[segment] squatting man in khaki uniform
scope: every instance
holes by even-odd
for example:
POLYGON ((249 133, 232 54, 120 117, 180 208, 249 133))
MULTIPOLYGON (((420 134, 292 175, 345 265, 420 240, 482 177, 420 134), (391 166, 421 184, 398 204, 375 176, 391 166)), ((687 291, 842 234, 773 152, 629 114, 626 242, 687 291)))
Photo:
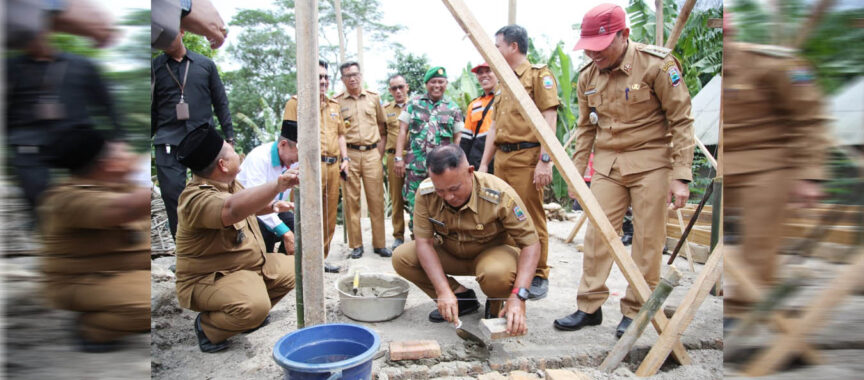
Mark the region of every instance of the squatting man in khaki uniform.
MULTIPOLYGON (((176 290, 180 306, 200 312, 193 323, 200 349, 204 352, 217 352, 228 347, 227 339, 239 333, 250 332, 268 323, 270 309, 294 287, 294 259, 279 253, 267 253, 255 216, 291 210, 287 201, 274 201, 275 195, 299 184, 298 169, 289 169, 275 181, 246 189, 235 180, 240 168, 240 158, 231 145, 224 141, 211 126, 205 124, 190 132, 178 146, 177 160, 193 171, 193 177, 179 197, 178 213, 176 290)), ((297 132, 295 128, 286 132, 287 139, 296 145, 297 132)))
POLYGON ((134 169, 135 156, 124 141, 108 141, 98 132, 86 125, 59 132, 50 147, 52 166, 68 169, 72 176, 44 193, 38 209, 44 238, 42 269, 44 275, 44 294, 52 307, 81 313, 74 328, 77 342, 82 350, 88 352, 104 352, 119 348, 119 339, 127 335, 150 331, 150 188, 136 186, 128 180, 134 169))
MULTIPOLYGON (((685 84, 680 66, 668 49, 631 42, 623 8, 605 3, 592 9, 584 16, 580 40, 574 49, 584 49, 591 61, 582 68, 578 82, 578 102, 580 107, 574 161, 577 170, 584 172, 593 149, 595 174, 592 179, 591 190, 613 226, 620 226, 628 207, 632 205, 634 232, 632 256, 651 289, 658 284, 664 243, 667 206, 673 202, 675 208, 683 207, 688 199, 694 141, 689 92, 685 84)), ((605 283, 613 263, 612 253, 598 229, 589 224, 586 235, 582 274, 577 296, 578 310, 570 315, 556 320, 553 325, 559 330, 577 330, 586 326, 599 325, 602 321, 601 305, 607 300, 609 293, 605 283)), ((622 319, 616 330, 616 337, 622 335, 642 306, 632 288, 628 287, 625 297, 620 300, 622 319)))
POLYGON ((532 222, 524 210, 524 204, 512 188, 502 180, 490 174, 475 172, 458 145, 450 144, 437 147, 430 152, 427 158, 428 178, 422 182, 416 193, 414 227, 415 241, 405 243, 396 249, 392 260, 395 271, 416 285, 437 302, 437 308, 429 316, 430 321, 457 323, 459 317, 477 311, 479 304, 475 292, 466 288, 450 276, 475 276, 483 292, 487 295, 486 316, 497 315, 506 317, 508 333, 520 335, 527 331, 525 302, 540 254, 540 244, 532 222))

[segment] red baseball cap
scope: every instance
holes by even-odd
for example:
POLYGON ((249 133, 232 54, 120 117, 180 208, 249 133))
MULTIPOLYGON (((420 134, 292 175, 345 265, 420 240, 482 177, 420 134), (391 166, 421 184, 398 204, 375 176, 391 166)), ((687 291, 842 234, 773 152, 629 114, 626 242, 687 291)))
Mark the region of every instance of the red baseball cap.
POLYGON ((484 62, 484 63, 478 65, 471 69, 471 72, 476 74, 479 69, 482 68, 489 68, 489 67, 488 63, 484 62))
POLYGON ((594 51, 601 51, 608 47, 614 38, 617 32, 626 28, 626 16, 624 10, 619 6, 612 4, 601 4, 591 9, 583 18, 580 39, 573 49, 578 50, 582 49, 594 51))

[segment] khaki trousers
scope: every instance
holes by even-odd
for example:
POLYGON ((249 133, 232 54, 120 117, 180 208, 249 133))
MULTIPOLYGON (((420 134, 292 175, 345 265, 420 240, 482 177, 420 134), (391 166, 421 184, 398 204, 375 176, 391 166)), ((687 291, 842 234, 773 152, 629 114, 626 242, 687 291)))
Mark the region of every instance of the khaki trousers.
MULTIPOLYGON (((725 176, 723 193, 724 201, 724 215, 738 215, 740 222, 736 229, 739 235, 740 246, 736 249, 728 249, 723 253, 734 255, 737 260, 744 265, 752 280, 761 287, 771 286, 774 282, 777 264, 777 255, 782 238, 783 223, 792 180, 789 171, 781 169, 756 173, 725 176)), ((742 293, 737 289, 734 279, 730 276, 724 281, 724 317, 734 317, 748 311, 753 300, 744 298, 742 293)))
MULTIPOLYGON (((608 177, 597 173, 592 179, 591 190, 613 227, 620 230, 628 206, 632 206, 634 231, 631 255, 651 289, 655 288, 659 281, 662 253, 665 242, 666 232, 667 207, 666 200, 669 190, 671 169, 664 168, 623 176, 615 163, 608 177)), ((602 234, 593 224, 589 223, 586 234, 582 276, 580 282, 577 299, 579 310, 588 313, 593 313, 608 299, 609 291, 605 284, 614 261, 609 246, 603 241, 602 234)), ((641 306, 632 288, 628 285, 625 297, 620 300, 622 315, 632 318, 636 316, 641 306)))
POLYGON ((404 178, 395 174, 394 157, 396 153, 388 153, 387 158, 388 182, 390 198, 392 203, 392 214, 393 236, 396 239, 404 239, 405 226, 404 215, 404 201, 402 195, 402 189, 404 185, 404 178))
POLYGON ((68 277, 68 281, 51 282, 46 287, 45 292, 51 305, 60 309, 82 312, 78 327, 82 336, 91 342, 109 342, 124 336, 149 331, 150 329, 150 270, 145 270, 68 277))
POLYGON ((365 193, 371 222, 373 248, 386 248, 384 220, 383 171, 381 156, 377 149, 362 151, 348 148, 348 155, 350 159, 347 180, 343 187, 345 212, 347 221, 349 248, 353 249, 364 246, 361 231, 360 199, 361 180, 365 193))
POLYGON ((541 244, 541 253, 535 275, 544 278, 548 278, 550 270, 547 263, 548 253, 548 233, 545 212, 543 208, 543 190, 538 190, 533 182, 534 171, 539 159, 540 146, 507 153, 500 150, 495 151, 494 168, 495 175, 508 183, 522 200, 533 222, 541 244))
MULTIPOLYGON (((462 258, 453 255, 437 245, 434 248, 439 258, 444 272, 447 276, 451 291, 456 289, 461 285, 452 276, 475 276, 484 294, 488 297, 497 300, 491 305, 491 309, 496 315, 504 300, 509 297, 515 282, 519 251, 516 247, 505 245, 494 246, 482 252, 473 258, 462 258)), ((415 241, 409 241, 398 247, 393 254, 392 263, 395 270, 398 274, 413 283, 434 300, 438 297, 434 287, 422 266, 417 256, 415 241)))
POLYGON ((322 162, 321 167, 321 171, 322 179, 321 183, 322 191, 322 212, 324 239, 324 252, 325 258, 328 257, 330 244, 334 234, 338 213, 339 189, 340 184, 339 163, 327 164, 322 162))
POLYGON ((264 320, 273 306, 295 286, 294 271, 294 257, 273 253, 267 254, 264 266, 257 270, 242 270, 223 275, 217 274, 215 281, 210 284, 200 282, 194 285, 192 296, 191 309, 202 312, 201 322, 203 331, 211 342, 219 343, 235 335, 259 326, 264 320), (274 274, 270 276, 262 274, 266 272, 274 274))

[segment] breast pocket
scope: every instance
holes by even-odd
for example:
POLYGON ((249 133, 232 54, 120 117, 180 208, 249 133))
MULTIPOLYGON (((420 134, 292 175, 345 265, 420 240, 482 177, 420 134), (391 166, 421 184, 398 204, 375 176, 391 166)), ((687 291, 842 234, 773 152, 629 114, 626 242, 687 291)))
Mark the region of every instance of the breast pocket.
POLYGON ((601 94, 597 93, 595 93, 587 96, 588 104, 589 107, 594 107, 596 108, 602 105, 602 98, 601 94))
POLYGON ((485 243, 490 241, 496 238, 499 234, 501 230, 500 225, 496 222, 489 222, 485 223, 481 222, 476 223, 474 230, 472 230, 470 234, 472 239, 473 240, 478 243, 485 243))
POLYGON ((245 219, 243 220, 223 229, 222 232, 222 245, 225 247, 237 247, 243 244, 248 239, 252 239, 251 233, 247 227, 247 223, 245 219))
POLYGON ((630 121, 650 117, 658 108, 659 104, 651 88, 645 85, 636 90, 630 90, 627 101, 627 114, 630 121))

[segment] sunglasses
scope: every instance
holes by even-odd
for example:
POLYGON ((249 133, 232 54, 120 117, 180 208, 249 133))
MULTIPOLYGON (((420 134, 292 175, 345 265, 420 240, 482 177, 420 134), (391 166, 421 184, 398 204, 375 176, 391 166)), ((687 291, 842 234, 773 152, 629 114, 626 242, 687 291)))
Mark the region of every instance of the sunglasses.
POLYGON ((405 85, 399 85, 395 86, 391 86, 390 89, 391 91, 395 91, 404 89, 405 87, 405 85))
POLYGON ((319 80, 324 79, 329 80, 330 78, 331 77, 327 74, 323 74, 325 75, 319 75, 319 80))

